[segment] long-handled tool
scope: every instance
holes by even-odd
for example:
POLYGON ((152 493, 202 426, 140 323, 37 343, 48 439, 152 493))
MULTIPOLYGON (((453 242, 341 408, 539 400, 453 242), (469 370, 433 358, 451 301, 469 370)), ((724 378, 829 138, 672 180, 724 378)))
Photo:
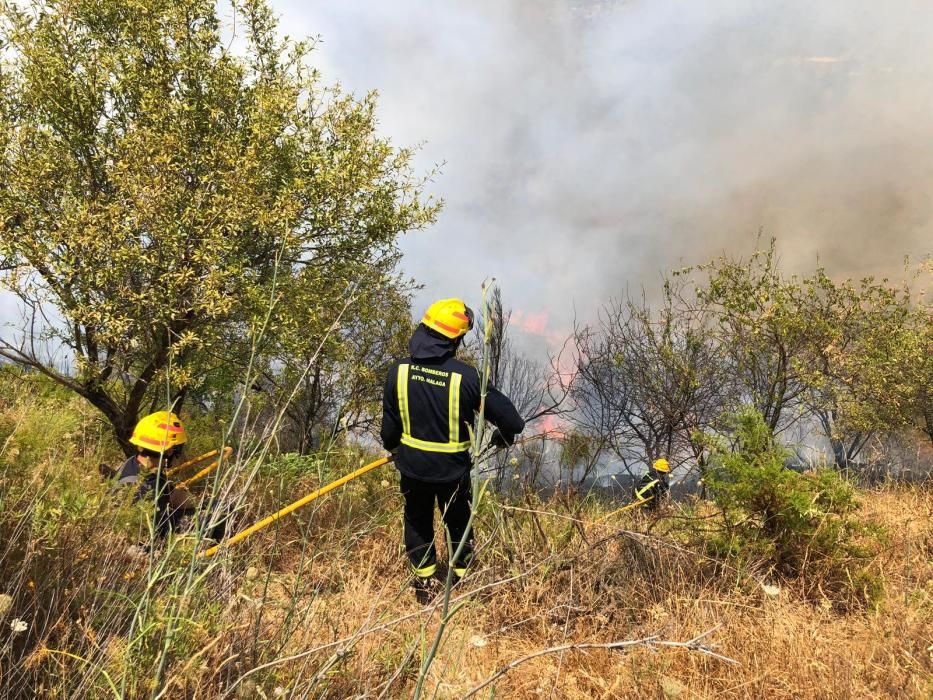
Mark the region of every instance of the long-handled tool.
POLYGON ((228 447, 224 447, 221 449, 216 449, 193 458, 183 463, 170 468, 165 471, 166 477, 171 477, 183 471, 188 468, 219 456, 223 451, 223 459, 228 458, 232 452, 232 448, 228 447))
POLYGON ((650 496, 646 498, 637 500, 611 512, 599 518, 595 522, 600 522, 612 516, 648 502, 654 498, 654 496, 650 496))
POLYGON ((375 469, 393 461, 395 457, 389 456, 375 461, 313 492, 276 512, 233 536, 229 539, 202 552, 198 556, 202 558, 212 557, 220 548, 231 546, 245 539, 254 533, 265 528, 277 520, 295 511, 331 491, 375 469))
POLYGON ((175 472, 181 471, 181 467, 185 467, 202 462, 211 456, 221 455, 212 463, 187 479, 175 484, 175 488, 184 488, 194 483, 207 476, 219 467, 224 461, 229 459, 232 453, 232 447, 223 447, 222 451, 215 450, 209 453, 207 453, 208 457, 202 456, 177 467, 175 472))

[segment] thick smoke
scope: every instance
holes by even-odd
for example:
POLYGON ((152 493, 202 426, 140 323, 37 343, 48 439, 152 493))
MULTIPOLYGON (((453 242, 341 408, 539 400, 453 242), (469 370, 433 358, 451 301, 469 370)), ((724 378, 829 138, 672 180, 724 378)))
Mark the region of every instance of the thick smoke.
POLYGON ((810 269, 818 259, 839 275, 899 274, 904 256, 930 253, 933 157, 933 4, 909 0, 828 0, 824 2, 682 1, 424 0, 273 0, 284 30, 294 36, 319 35, 324 39, 316 56, 325 77, 353 91, 380 90, 382 130, 402 146, 424 141, 419 168, 445 163, 431 190, 448 204, 435 228, 405 238, 406 270, 427 286, 418 303, 440 295, 462 295, 476 302, 481 279, 496 275, 508 302, 536 320, 528 329, 537 331, 546 312, 548 333, 565 328, 574 313, 586 318, 598 303, 628 287, 655 286, 663 269, 700 262, 722 252, 744 254, 753 249, 758 230, 777 236, 785 266, 810 269))
POLYGON ((656 285, 661 269, 699 262, 722 252, 745 254, 753 250, 758 230, 776 236, 787 268, 810 269, 818 260, 838 275, 900 274, 904 256, 920 257, 930 252, 933 168, 933 4, 906 1, 750 2, 562 2, 542 0, 352 1, 298 0, 277 5, 292 32, 320 33, 324 40, 318 57, 327 78, 340 80, 350 90, 380 89, 383 129, 401 144, 425 141, 420 164, 446 163, 432 190, 448 202, 438 226, 405 240, 407 270, 426 284, 425 298, 454 293, 473 297, 485 275, 497 275, 510 302, 530 313, 549 312, 552 331, 628 286, 656 285))

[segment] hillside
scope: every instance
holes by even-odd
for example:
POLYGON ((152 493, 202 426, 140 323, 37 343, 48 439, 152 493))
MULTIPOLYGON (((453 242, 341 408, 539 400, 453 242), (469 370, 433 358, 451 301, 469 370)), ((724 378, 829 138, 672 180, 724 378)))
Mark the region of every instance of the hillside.
MULTIPOLYGON (((403 556, 397 478, 390 466, 373 472, 209 562, 191 557, 197 543, 183 536, 147 555, 130 547, 146 537, 144 509, 111 492, 96 472, 97 462, 119 460, 113 442, 91 409, 37 378, 4 377, 0 406, 2 633, 2 697, 196 697, 412 697, 442 618, 443 595, 426 607, 417 603, 408 584, 403 556)), ((446 629, 422 687, 425 697, 682 698, 707 697, 831 698, 928 697, 933 689, 933 495, 928 489, 892 486, 859 493, 859 521, 872 526, 881 545, 869 555, 865 579, 824 593, 820 576, 781 577, 751 559, 741 564, 710 555, 718 516, 704 503, 676 505, 657 518, 631 511, 607 517, 604 505, 558 494, 543 503, 531 493, 508 501, 487 493, 478 516, 479 565, 453 593, 446 629), (601 646, 638 640, 642 642, 612 651, 601 646)), ((236 529, 356 467, 365 458, 344 447, 314 458, 268 457, 246 492, 236 529)), ((190 454, 215 446, 207 420, 190 454)))
POLYGON ((0 9, 0 700, 358 698, 933 698, 933 328, 927 138, 929 43, 914 40, 933 15, 849 9, 705 7, 694 12, 632 2, 304 3, 270 0, 11 0, 0 9))

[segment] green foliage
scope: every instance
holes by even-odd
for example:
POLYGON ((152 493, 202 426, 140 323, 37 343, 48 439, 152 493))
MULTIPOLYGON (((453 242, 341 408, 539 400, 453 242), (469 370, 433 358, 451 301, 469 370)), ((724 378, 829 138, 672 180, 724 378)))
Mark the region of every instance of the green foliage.
POLYGON ((734 443, 731 447, 713 440, 711 458, 706 475, 706 483, 723 517, 724 531, 708 542, 715 555, 750 564, 764 562, 776 575, 806 579, 825 595, 834 595, 848 602, 853 600, 872 601, 878 593, 874 580, 865 569, 866 559, 877 544, 877 534, 857 520, 859 506, 853 488, 834 471, 822 470, 812 473, 800 473, 785 467, 787 452, 776 443, 772 432, 759 412, 750 409, 733 416, 734 443))
POLYGON ((384 378, 389 364, 404 353, 411 330, 409 282, 380 271, 395 265, 395 257, 387 261, 362 263, 347 267, 347 274, 356 280, 351 288, 326 283, 331 270, 319 271, 319 282, 304 291, 314 291, 314 296, 305 298, 298 289, 291 296, 297 308, 323 310, 293 319, 296 323, 281 328, 263 352, 261 385, 269 391, 270 407, 285 406, 284 423, 280 436, 281 449, 305 454, 328 447, 337 437, 352 431, 371 427, 380 413, 384 378))
POLYGON ((356 99, 324 84, 307 59, 313 45, 279 40, 271 11, 263 0, 234 3, 238 52, 231 52, 214 0, 34 0, 26 5, 5 1, 0 8, 0 39, 4 47, 0 84, 0 221, 0 284, 16 293, 45 335, 25 347, 7 344, 1 353, 17 362, 36 367, 87 399, 107 416, 124 446, 139 412, 174 402, 214 381, 227 381, 261 351, 272 357, 318 344, 339 315, 345 298, 377 306, 396 291, 397 235, 433 222, 438 206, 420 195, 423 181, 411 172, 411 150, 397 149, 377 134, 374 94, 356 99), (46 344, 74 356, 74 372, 61 372, 45 352, 46 344), (62 320, 50 326, 40 322, 50 310, 62 320))
POLYGON ((324 461, 315 455, 309 456, 304 456, 293 453, 286 453, 277 456, 265 462, 261 468, 263 474, 273 479, 293 482, 311 475, 320 475, 324 466, 324 461))
POLYGON ((781 272, 774 238, 769 247, 745 260, 722 257, 698 268, 708 276, 697 288, 697 298, 716 317, 716 344, 728 360, 739 395, 762 413, 769 428, 776 433, 803 419, 814 418, 832 447, 836 466, 843 469, 855 464, 871 437, 904 429, 912 425, 933 425, 933 413, 927 388, 931 382, 930 340, 933 317, 917 285, 929 276, 929 264, 920 266, 904 283, 892 284, 887 279, 835 280, 821 266, 808 276, 787 275, 781 272))
POLYGON ((200 411, 193 410, 181 412, 181 417, 184 423, 188 437, 184 450, 182 460, 190 459, 214 450, 224 443, 225 437, 227 437, 227 444, 237 445, 238 436, 224 436, 229 425, 224 418, 228 414, 224 411, 215 411, 204 413, 200 411))
POLYGON ((803 390, 796 360, 805 355, 808 339, 808 331, 800 314, 799 300, 794 282, 783 277, 780 271, 775 242, 771 240, 768 250, 757 251, 747 260, 722 257, 698 268, 707 275, 707 280, 698 286, 697 296, 702 303, 709 306, 716 320, 716 343, 728 360, 742 396, 761 412, 767 424, 773 431, 786 424, 801 405, 803 390))
POLYGON ((18 368, 6 366, 0 368, 0 473, 5 479, 26 481, 36 478, 38 465, 43 477, 60 478, 62 474, 52 465, 95 459, 112 462, 116 457, 113 446, 98 415, 78 398, 46 377, 35 373, 25 373, 18 368))
POLYGON ((910 284, 892 285, 886 280, 833 281, 823 269, 818 269, 813 275, 800 280, 797 289, 799 312, 808 334, 807 354, 794 362, 806 388, 806 403, 818 420, 831 444, 837 466, 844 468, 857 458, 865 443, 875 434, 900 430, 912 424, 921 413, 922 389, 929 381, 929 344, 923 338, 929 337, 931 321, 929 310, 921 301, 915 305, 910 284))

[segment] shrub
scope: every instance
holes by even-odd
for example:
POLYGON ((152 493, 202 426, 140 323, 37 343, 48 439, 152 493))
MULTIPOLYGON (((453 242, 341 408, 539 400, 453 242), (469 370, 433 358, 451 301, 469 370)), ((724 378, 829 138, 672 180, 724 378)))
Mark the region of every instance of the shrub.
POLYGON ((859 508, 853 488, 832 470, 800 473, 785 467, 787 452, 777 443, 759 411, 749 410, 732 416, 733 443, 729 445, 711 439, 712 454, 705 481, 722 515, 724 530, 708 541, 714 554, 747 564, 763 563, 772 576, 801 579, 807 592, 831 597, 839 604, 876 601, 880 594, 879 584, 866 568, 882 534, 877 528, 859 522, 856 518, 859 508))

